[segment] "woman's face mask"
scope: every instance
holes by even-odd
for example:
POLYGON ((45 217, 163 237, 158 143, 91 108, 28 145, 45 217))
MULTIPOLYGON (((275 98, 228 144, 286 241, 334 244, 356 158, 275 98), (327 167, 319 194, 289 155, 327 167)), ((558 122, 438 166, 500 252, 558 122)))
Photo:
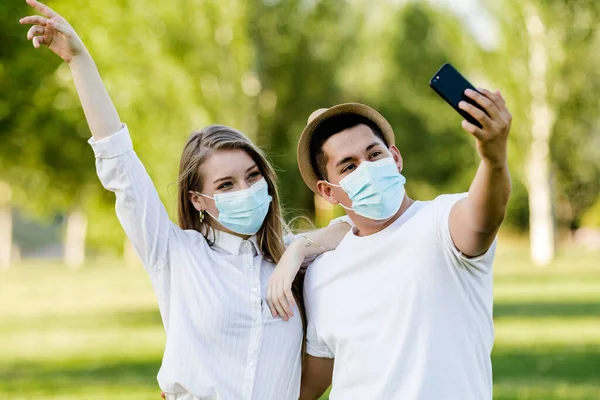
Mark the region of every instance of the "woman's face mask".
POLYGON ((352 203, 352 209, 339 204, 344 208, 364 217, 375 220, 384 220, 390 218, 399 210, 405 195, 404 187, 406 180, 400 173, 392 156, 375 162, 363 161, 357 169, 341 180, 339 185, 332 184, 326 181, 329 185, 342 188, 348 195, 352 203))
POLYGON ((226 193, 217 193, 213 197, 200 193, 197 194, 215 201, 215 205, 219 213, 218 219, 206 211, 209 215, 231 231, 245 235, 253 235, 258 232, 264 221, 268 212, 272 198, 268 193, 268 186, 266 180, 263 178, 247 189, 226 193))

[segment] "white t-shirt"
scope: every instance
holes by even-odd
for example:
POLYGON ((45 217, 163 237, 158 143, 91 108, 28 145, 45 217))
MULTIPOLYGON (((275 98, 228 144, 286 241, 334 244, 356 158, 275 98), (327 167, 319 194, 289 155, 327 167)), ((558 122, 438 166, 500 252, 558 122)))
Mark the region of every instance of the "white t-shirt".
POLYGON ((466 258, 455 247, 450 236, 448 220, 451 207, 466 194, 440 196, 431 202, 415 202, 390 227, 370 236, 358 237, 352 231, 347 234, 335 251, 325 253, 308 268, 305 283, 305 303, 308 321, 307 351, 311 356, 335 358, 330 399, 483 400, 492 399, 492 374, 490 356, 493 343, 492 299, 492 266, 496 243, 483 255, 475 258, 466 258))

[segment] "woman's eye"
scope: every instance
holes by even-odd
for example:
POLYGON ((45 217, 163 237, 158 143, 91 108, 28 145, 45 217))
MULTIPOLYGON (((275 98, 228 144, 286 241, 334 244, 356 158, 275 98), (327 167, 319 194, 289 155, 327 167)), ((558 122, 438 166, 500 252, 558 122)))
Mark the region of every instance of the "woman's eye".
POLYGON ((254 179, 262 175, 261 174, 259 171, 253 171, 255 172, 251 172, 248 177, 250 179, 254 179))
POLYGON ((217 187, 217 190, 221 190, 229 188, 233 186, 234 185, 230 182, 225 182, 223 183, 217 187))

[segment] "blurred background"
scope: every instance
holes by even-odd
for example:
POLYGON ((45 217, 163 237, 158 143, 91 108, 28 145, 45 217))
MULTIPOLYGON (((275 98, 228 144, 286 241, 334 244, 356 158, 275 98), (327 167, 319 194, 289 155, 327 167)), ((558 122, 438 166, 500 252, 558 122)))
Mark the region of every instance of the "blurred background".
MULTIPOLYGON (((68 19, 91 51, 123 121, 129 125, 135 146, 171 215, 176 218, 176 182, 179 157, 188 134, 209 124, 220 123, 239 128, 264 148, 277 166, 288 218, 304 214, 319 227, 343 212, 315 199, 302 181, 296 167, 295 144, 312 110, 352 100, 367 103, 380 111, 396 130, 396 143, 404 158, 408 194, 417 199, 430 199, 442 193, 467 191, 479 161, 472 138, 460 128, 460 117, 428 87, 428 81, 442 64, 449 61, 476 86, 502 90, 513 116, 509 159, 514 186, 507 219, 502 229, 495 271, 495 302, 496 340, 493 355, 495 399, 600 399, 600 53, 600 2, 593 0, 379 0, 176 0, 156 2, 129 0, 77 1, 51 0, 47 4, 68 19)), ((90 135, 67 66, 46 49, 34 50, 17 20, 32 13, 24 1, 2 0, 0 10, 0 393, 14 399, 159 399, 156 379, 164 344, 164 333, 150 283, 118 224, 112 194, 104 191, 95 175, 93 155, 86 141, 90 135)))

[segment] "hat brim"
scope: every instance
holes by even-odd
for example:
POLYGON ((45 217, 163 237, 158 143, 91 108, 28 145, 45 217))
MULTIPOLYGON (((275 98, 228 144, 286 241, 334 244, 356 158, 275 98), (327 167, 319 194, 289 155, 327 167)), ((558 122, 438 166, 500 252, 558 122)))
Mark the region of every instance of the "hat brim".
POLYGON ((297 155, 298 166, 302 177, 307 186, 314 192, 318 194, 317 183, 320 180, 318 172, 314 169, 312 163, 311 144, 315 134, 322 123, 327 120, 333 117, 344 114, 352 114, 359 115, 366 118, 376 125, 382 133, 387 145, 390 146, 395 143, 395 138, 393 130, 388 121, 378 112, 372 108, 363 104, 357 103, 344 103, 330 108, 325 111, 309 122, 303 131, 298 142, 297 155))

